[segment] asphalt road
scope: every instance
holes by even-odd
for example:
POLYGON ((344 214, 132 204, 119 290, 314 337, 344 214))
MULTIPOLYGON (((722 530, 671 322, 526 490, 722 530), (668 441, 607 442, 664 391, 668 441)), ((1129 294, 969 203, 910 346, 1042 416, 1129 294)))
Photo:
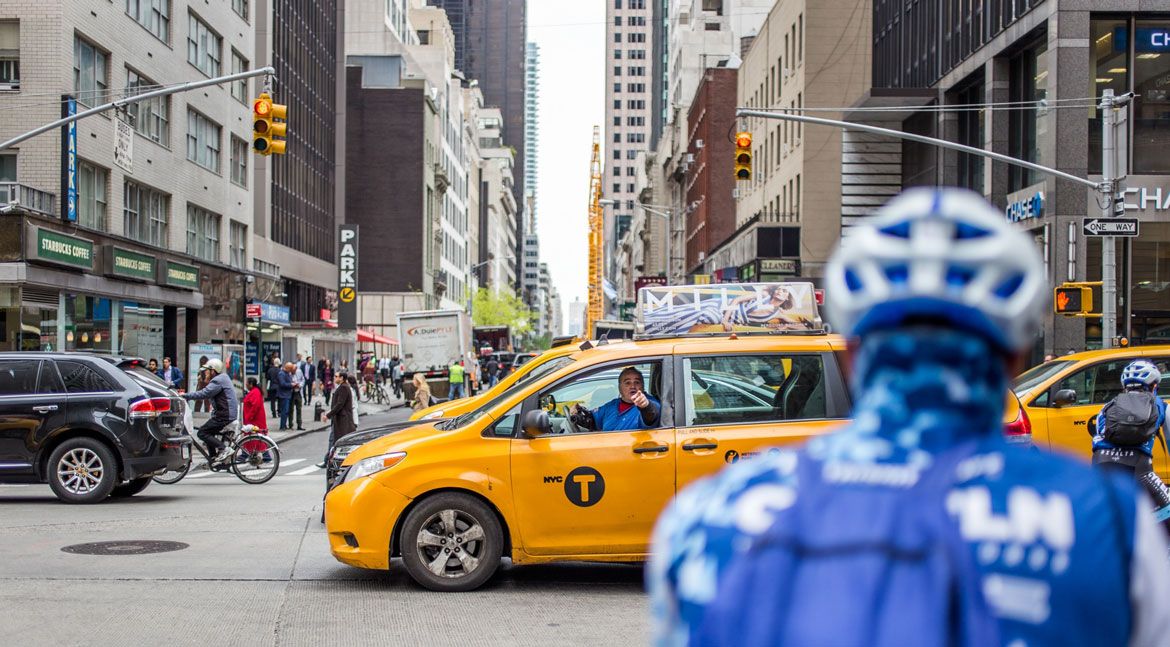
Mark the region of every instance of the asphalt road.
MULTIPOLYGON (((90 506, 70 506, 57 502, 47 486, 0 486, 0 637, 9 645, 200 645, 215 644, 284 645, 631 645, 647 642, 648 620, 640 567, 587 564, 511 567, 507 562, 483 590, 463 594, 434 594, 415 585, 400 567, 387 572, 364 571, 340 564, 331 557, 319 517, 325 475, 314 466, 325 449, 326 433, 320 430, 282 443, 281 472, 266 485, 248 485, 229 475, 193 471, 183 482, 168 486, 153 484, 137 497, 90 506), (98 541, 179 541, 187 548, 154 554, 87 555, 64 552, 63 547, 98 541)), ((407 415, 399 409, 362 419, 362 428, 407 415)))

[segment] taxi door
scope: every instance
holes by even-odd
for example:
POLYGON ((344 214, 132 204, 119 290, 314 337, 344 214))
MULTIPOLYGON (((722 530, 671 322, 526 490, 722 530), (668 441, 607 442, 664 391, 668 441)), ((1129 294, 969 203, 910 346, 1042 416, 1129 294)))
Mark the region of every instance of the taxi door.
POLYGON ((669 357, 650 360, 630 360, 572 375, 525 400, 524 411, 542 406, 549 412, 553 434, 531 439, 519 433, 511 442, 511 481, 518 528, 523 552, 536 556, 595 556, 638 555, 647 553, 652 530, 657 517, 674 494, 675 449, 670 407, 664 403, 660 428, 628 431, 592 431, 576 429, 568 420, 568 410, 576 403, 592 409, 616 397, 618 373, 632 364, 646 375, 646 392, 667 404, 669 387, 663 367, 670 367, 669 357))
POLYGON ((676 479, 679 490, 698 479, 712 474, 729 464, 754 458, 770 448, 799 445, 816 435, 828 432, 842 425, 848 412, 848 396, 834 353, 809 352, 805 353, 755 353, 683 356, 676 359, 676 379, 681 397, 676 442, 678 454, 676 479))
POLYGON ((1050 389, 1032 402, 1045 402, 1048 449, 1089 460, 1092 452, 1092 435, 1095 430, 1095 420, 1102 407, 1122 391, 1120 376, 1123 369, 1134 358, 1124 357, 1097 362, 1080 367, 1054 383, 1050 389), (1069 388, 1075 392, 1075 400, 1071 403, 1058 406, 1054 403, 1056 393, 1069 388))

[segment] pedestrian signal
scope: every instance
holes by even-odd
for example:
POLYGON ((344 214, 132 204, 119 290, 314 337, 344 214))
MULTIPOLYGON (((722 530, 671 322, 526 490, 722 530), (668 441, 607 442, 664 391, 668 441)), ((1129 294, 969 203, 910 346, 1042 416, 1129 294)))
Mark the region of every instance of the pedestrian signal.
POLYGON ((1086 313, 1092 311, 1092 291, 1090 287, 1067 286, 1054 287, 1054 309, 1057 314, 1073 315, 1086 313))
POLYGON ((736 150, 735 153, 735 176, 736 180, 750 180, 752 175, 752 133, 743 131, 737 133, 735 139, 736 150))
POLYGON ((286 149, 286 143, 284 139, 287 134, 287 106, 273 103, 269 94, 264 92, 253 102, 253 149, 261 155, 284 154, 286 149))

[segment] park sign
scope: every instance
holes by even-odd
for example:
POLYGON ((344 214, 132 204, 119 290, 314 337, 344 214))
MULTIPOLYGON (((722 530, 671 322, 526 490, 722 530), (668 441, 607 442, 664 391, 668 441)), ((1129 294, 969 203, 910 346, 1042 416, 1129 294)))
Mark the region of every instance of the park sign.
POLYGON ((358 273, 357 269, 358 247, 358 225, 354 224, 339 225, 338 276, 338 328, 352 330, 357 328, 357 307, 358 273))
POLYGON ((92 241, 85 239, 67 235, 43 228, 37 227, 33 238, 34 246, 30 254, 30 259, 73 268, 93 271, 94 266, 94 245, 92 241))

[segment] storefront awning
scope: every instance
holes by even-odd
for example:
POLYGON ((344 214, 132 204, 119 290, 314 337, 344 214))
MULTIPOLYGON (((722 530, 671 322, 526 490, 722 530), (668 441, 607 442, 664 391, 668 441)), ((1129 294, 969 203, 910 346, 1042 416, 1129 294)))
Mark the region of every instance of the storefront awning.
POLYGON ((394 339, 382 336, 375 333, 372 331, 360 329, 357 329, 357 340, 361 342, 391 345, 398 345, 398 341, 394 339))

